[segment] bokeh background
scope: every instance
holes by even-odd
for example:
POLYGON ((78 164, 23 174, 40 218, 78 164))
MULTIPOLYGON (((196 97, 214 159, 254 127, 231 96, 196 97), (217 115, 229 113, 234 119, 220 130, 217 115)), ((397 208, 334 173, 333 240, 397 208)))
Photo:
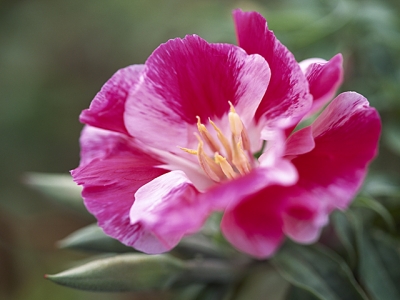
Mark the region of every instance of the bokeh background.
MULTIPOLYGON (((399 190, 400 172, 400 2, 396 0, 263 0, 256 1, 178 0, 0 0, 0 175, 0 299, 32 300, 37 299, 132 299, 130 294, 101 294, 78 291, 56 285, 42 278, 44 274, 60 272, 86 257, 78 252, 57 249, 56 242, 75 230, 95 220, 53 200, 25 186, 27 172, 66 173, 79 164, 79 150, 78 139, 82 125, 78 122, 79 111, 88 107, 91 100, 107 79, 117 70, 128 65, 143 63, 156 47, 169 39, 195 33, 212 42, 236 43, 231 13, 232 9, 239 7, 245 10, 256 10, 262 13, 277 36, 295 55, 298 61, 311 57, 329 59, 338 52, 344 54, 345 80, 341 90, 355 90, 367 97, 380 112, 384 126, 380 147, 380 157, 373 163, 365 188, 384 202, 394 217, 399 230, 400 218, 399 190)), ((144 295, 142 299, 150 299, 152 295, 144 295)))

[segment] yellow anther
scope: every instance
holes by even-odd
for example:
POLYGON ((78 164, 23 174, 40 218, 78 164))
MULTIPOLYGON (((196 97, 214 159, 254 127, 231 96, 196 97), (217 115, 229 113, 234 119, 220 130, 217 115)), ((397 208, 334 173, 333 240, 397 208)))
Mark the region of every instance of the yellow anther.
POLYGON ((228 179, 232 179, 236 177, 237 175, 230 164, 227 162, 226 158, 225 158, 217 153, 215 153, 215 160, 220 166, 222 171, 228 179))
POLYGON ((247 157, 243 150, 242 144, 240 140, 235 146, 234 151, 232 162, 242 175, 249 173, 251 169, 251 167, 247 157))
POLYGON ((252 156, 250 152, 250 141, 243 123, 240 117, 237 113, 232 103, 228 101, 230 108, 228 115, 229 126, 231 133, 231 143, 218 126, 209 118, 209 122, 213 127, 216 132, 211 135, 206 126, 202 124, 199 116, 197 116, 197 123, 198 133, 194 133, 198 141, 198 145, 197 150, 182 147, 178 147, 182 150, 192 155, 196 155, 201 169, 207 177, 216 182, 219 182, 225 179, 233 179, 238 176, 248 174, 252 167, 251 162, 252 156), (214 159, 205 152, 204 147, 205 142, 214 155, 214 159), (225 157, 218 153, 222 145, 225 151, 225 157), (214 139, 215 133, 218 140, 214 139))
POLYGON ((182 147, 177 147, 180 149, 190 154, 197 155, 198 153, 198 151, 196 150, 191 149, 182 147))
POLYGON ((212 151, 212 152, 216 152, 220 150, 220 148, 218 144, 211 135, 208 131, 205 125, 201 123, 200 117, 198 116, 196 116, 197 120, 197 127, 199 132, 201 136, 212 151))
POLYGON ((222 132, 210 118, 209 117, 209 121, 212 126, 217 133, 217 136, 219 140, 223 146, 226 152, 228 159, 228 160, 232 160, 232 152, 230 144, 228 140, 223 134, 222 132))
POLYGON ((228 112, 228 117, 231 131, 235 137, 235 142, 237 142, 241 136, 241 134, 243 130, 243 124, 239 116, 236 112, 232 104, 229 101, 229 103, 231 107, 229 114, 228 112))
POLYGON ((251 150, 250 141, 247 132, 239 115, 237 114, 235 109, 233 105, 229 100, 228 102, 230 106, 230 111, 228 115, 229 122, 230 124, 230 128, 233 134, 235 143, 240 142, 238 141, 242 140, 244 150, 250 151, 251 150))

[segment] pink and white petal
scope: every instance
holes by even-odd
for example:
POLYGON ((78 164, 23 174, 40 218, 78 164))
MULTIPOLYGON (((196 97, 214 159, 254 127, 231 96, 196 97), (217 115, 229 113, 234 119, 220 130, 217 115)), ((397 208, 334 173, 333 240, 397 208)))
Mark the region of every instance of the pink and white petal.
POLYGON ((315 143, 314 150, 296 157, 292 161, 299 173, 299 180, 295 186, 288 188, 288 193, 291 197, 285 228, 286 234, 298 241, 313 240, 318 229, 326 223, 330 212, 335 209, 345 209, 358 191, 366 174, 368 165, 377 153, 381 124, 379 116, 376 110, 368 105, 368 101, 362 96, 353 92, 347 92, 340 95, 332 101, 311 126, 315 143), (297 219, 301 225, 293 227, 293 219, 297 219), (309 233, 305 232, 308 227, 309 233))
MULTIPOLYGON (((182 171, 171 171, 155 179, 138 189, 135 195, 135 201, 130 210, 130 221, 133 226, 139 225, 152 236, 157 237, 167 251, 178 244, 183 236, 197 232, 201 228, 210 213, 211 203, 199 201, 198 197, 199 193, 187 177, 182 171)), ((136 244, 137 249, 150 254, 155 253, 144 244, 139 247, 136 244)))
POLYGON ((284 224, 283 231, 294 240, 300 243, 308 244, 310 243, 314 243, 319 237, 323 227, 329 222, 328 213, 324 214, 314 215, 319 210, 314 208, 314 212, 303 208, 302 207, 298 208, 292 207, 289 213, 283 213, 283 222, 284 224))
POLYGON ((300 62, 299 61, 299 65, 303 73, 306 74, 307 68, 314 64, 318 64, 323 65, 327 63, 328 62, 324 59, 320 58, 308 58, 310 59, 306 59, 300 62))
POLYGON ((210 44, 196 35, 171 40, 156 49, 146 62, 146 72, 140 85, 130 93, 126 105, 124 119, 129 133, 150 146, 168 151, 181 153, 177 146, 189 147, 198 143, 193 134, 196 130, 197 115, 206 123, 209 118, 216 121, 228 113, 229 109, 228 101, 231 101, 246 124, 250 122, 266 90, 270 76, 270 71, 268 65, 264 59, 257 55, 247 55, 243 50, 236 46, 225 44, 210 44))
POLYGON ((127 136, 123 134, 86 125, 83 129, 81 133, 80 140, 80 167, 86 165, 95 159, 102 159, 107 156, 114 152, 118 152, 120 148, 124 148, 129 144, 133 143, 133 140, 127 136))
MULTIPOLYGON (((129 212, 134 200, 134 194, 140 187, 166 172, 156 167, 162 163, 153 158, 137 147, 126 135, 94 128, 87 127, 82 134, 81 142, 83 146, 82 150, 84 163, 71 172, 75 182, 83 186, 82 196, 87 209, 97 218, 99 226, 103 229, 105 233, 127 245, 134 247, 137 242, 143 240, 145 232, 139 225, 130 225, 129 212)), ((157 239, 150 236, 146 240, 149 247, 160 250, 164 249, 157 239)))
POLYGON ((233 14, 239 46, 245 50, 248 54, 259 54, 265 58, 269 65, 271 70, 271 77, 268 88, 256 113, 256 119, 262 122, 272 123, 276 125, 288 127, 295 125, 310 110, 312 103, 312 97, 309 92, 308 82, 300 67, 291 52, 277 40, 273 32, 268 29, 266 21, 259 13, 253 12, 244 12, 238 9, 233 12, 233 14))
POLYGON ((284 237, 283 232, 283 222, 282 217, 284 212, 285 204, 276 194, 280 195, 281 186, 271 186, 253 195, 247 197, 232 209, 225 211, 221 224, 222 231, 226 239, 237 249, 260 259, 271 257, 280 245, 284 237))
POLYGON ((322 62, 317 59, 312 59, 301 62, 300 65, 305 70, 305 74, 308 81, 309 82, 310 92, 313 96, 313 104, 308 116, 309 116, 321 109, 326 103, 332 99, 343 80, 343 69, 342 65, 343 59, 341 54, 337 54, 329 62, 322 62))
POLYGON ((295 132, 287 139, 285 147, 285 156, 293 156, 303 154, 308 152, 312 150, 315 146, 315 144, 311 126, 310 126, 303 128, 295 132))
POLYGON ((89 109, 83 110, 80 116, 80 122, 96 127, 118 132, 128 134, 124 124, 123 115, 125 107, 125 102, 129 91, 139 80, 144 69, 144 65, 132 65, 117 71, 104 85, 100 91, 95 97, 91 103, 89 109))

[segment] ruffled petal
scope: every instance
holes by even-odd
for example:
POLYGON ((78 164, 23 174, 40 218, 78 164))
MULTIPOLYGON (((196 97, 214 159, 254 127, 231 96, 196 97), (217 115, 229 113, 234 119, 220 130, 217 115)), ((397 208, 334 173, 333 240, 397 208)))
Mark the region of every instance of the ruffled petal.
POLYGON ((305 74, 308 81, 309 82, 310 92, 313 96, 313 105, 308 115, 311 115, 321 109, 326 103, 332 99, 343 80, 343 69, 342 65, 343 59, 341 54, 336 54, 331 60, 327 62, 320 59, 310 59, 300 62, 300 66, 305 74))
POLYGON ((136 243, 146 240, 149 248, 161 251, 165 248, 158 240, 151 236, 146 236, 146 232, 138 224, 130 225, 129 212, 134 200, 134 194, 140 187, 166 172, 156 167, 160 162, 151 157, 135 145, 126 135, 90 127, 86 127, 81 137, 82 150, 81 154, 83 163, 76 169, 71 172, 75 182, 83 186, 82 196, 87 209, 97 218, 99 226, 103 229, 105 233, 127 245, 135 247, 136 243))
POLYGON ((243 50, 236 46, 225 44, 210 44, 196 35, 171 40, 157 48, 146 62, 146 72, 141 83, 130 95, 127 101, 125 116, 125 123, 130 134, 148 145, 173 152, 177 152, 177 145, 187 147, 197 140, 192 133, 197 131, 195 125, 197 121, 196 116, 200 117, 203 122, 207 122, 210 117, 214 122, 228 113, 229 107, 228 101, 232 102, 245 124, 250 123, 266 89, 270 78, 270 71, 268 65, 264 59, 257 55, 247 55, 243 50))
POLYGON ((299 180, 295 186, 288 187, 286 197, 290 198, 290 204, 285 216, 285 233, 298 242, 309 242, 316 239, 322 226, 328 222, 328 214, 335 209, 345 209, 353 198, 360 187, 367 171, 368 164, 376 155, 381 126, 379 115, 375 109, 369 106, 368 101, 362 96, 353 92, 348 92, 340 95, 335 99, 331 103, 316 120, 311 126, 315 144, 314 149, 307 153, 295 157, 292 161, 299 173, 299 180))
POLYGON ((233 14, 239 46, 243 48, 248 54, 259 54, 265 58, 269 65, 271 70, 271 78, 268 88, 256 113, 256 120, 263 118, 262 122, 275 123, 281 124, 286 127, 294 125, 311 109, 312 97, 309 92, 308 82, 293 55, 288 49, 279 42, 272 31, 268 30, 266 20, 259 13, 253 12, 244 12, 238 9, 233 12, 233 14))
POLYGON ((244 200, 246 197, 259 191, 271 185, 278 184, 282 186, 286 186, 294 184, 298 179, 298 175, 296 170, 290 161, 285 160, 279 160, 273 165, 266 167, 259 167, 254 169, 248 174, 239 178, 225 182, 212 188, 205 193, 200 195, 199 197, 203 202, 212 203, 214 210, 225 210, 228 206, 233 207, 244 200))
MULTIPOLYGON (((157 178, 143 186, 135 193, 135 201, 130 211, 130 218, 131 224, 141 226, 146 232, 160 240, 166 250, 169 250, 178 244, 181 238, 184 236, 198 231, 204 223, 210 212, 211 204, 200 200, 196 197, 200 194, 182 171, 172 171, 157 178)), ((136 248, 147 253, 158 253, 149 248, 145 242, 140 245, 135 245, 136 248)))
POLYGON ((282 187, 278 186, 272 186, 253 195, 247 197, 231 210, 225 211, 221 225, 222 232, 228 241, 239 250, 261 259, 269 257, 274 253, 281 243, 283 239, 283 222, 282 218, 285 206, 285 203, 278 197, 274 194, 281 192, 282 187))
POLYGON ((126 134, 128 134, 124 124, 123 115, 125 107, 125 102, 129 91, 139 80, 143 70, 144 70, 144 65, 133 65, 119 70, 106 82, 100 91, 95 97, 91 103, 89 109, 83 110, 80 116, 80 122, 96 127, 126 134))

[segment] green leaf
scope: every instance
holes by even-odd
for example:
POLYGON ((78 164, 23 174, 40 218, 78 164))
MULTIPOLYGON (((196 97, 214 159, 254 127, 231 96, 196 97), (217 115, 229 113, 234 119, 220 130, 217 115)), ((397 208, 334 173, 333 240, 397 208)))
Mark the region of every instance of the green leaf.
POLYGON ((363 196, 361 196, 356 198, 352 205, 355 207, 364 207, 372 210, 378 214, 385 222, 388 228, 391 232, 395 232, 396 230, 396 225, 391 215, 388 211, 381 203, 374 199, 369 197, 363 196))
POLYGON ((192 284, 179 289, 175 294, 176 294, 175 298, 173 299, 178 300, 195 300, 197 299, 199 294, 204 290, 205 286, 204 284, 192 284))
POLYGON ((276 270, 271 268, 264 264, 262 264, 258 267, 253 269, 240 285, 235 295, 231 300, 246 300, 250 299, 255 300, 262 300, 266 299, 266 294, 268 299, 278 300, 282 300, 286 299, 285 296, 289 287, 289 283, 284 279, 280 275, 276 270))
POLYGON ((227 254, 224 248, 219 246, 217 243, 213 243, 210 238, 201 233, 199 233, 194 235, 183 238, 179 244, 173 249, 171 251, 172 254, 180 257, 187 258, 191 258, 200 256, 206 258, 226 258, 227 254))
POLYGON ((361 283, 375 300, 391 300, 400 299, 400 289, 399 285, 400 279, 400 273, 399 269, 400 263, 399 250, 399 245, 384 237, 384 233, 380 232, 381 237, 371 237, 360 221, 356 220, 355 224, 356 228, 356 237, 359 255, 359 263, 358 276, 361 283))
POLYGON ((73 181, 71 176, 67 174, 58 174, 36 173, 27 173, 24 178, 24 182, 29 186, 37 190, 50 198, 81 212, 88 214, 82 200, 81 193, 82 188, 75 183, 73 181))
POLYGON ((355 243, 354 230, 346 214, 340 211, 334 211, 331 215, 331 223, 340 241, 345 249, 346 250, 349 264, 352 269, 356 266, 356 254, 355 243))
POLYGON ((325 248, 314 246, 302 246, 292 243, 287 243, 277 254, 271 261, 283 277, 295 286, 307 290, 315 295, 318 299, 329 300, 364 300, 368 299, 355 280, 348 266, 339 256, 325 248))
POLYGON ((385 129, 383 136, 383 139, 386 144, 390 150, 392 150, 395 154, 400 155, 400 125, 397 121, 397 123, 391 122, 393 123, 386 124, 385 129))
POLYGON ((185 272, 181 275, 177 281, 176 286, 177 286, 195 283, 228 283, 232 282, 236 280, 243 270, 242 267, 225 260, 213 259, 206 259, 198 258, 191 260, 185 261, 185 272))
POLYGON ((395 197, 400 197, 400 192, 399 181, 392 177, 394 176, 390 176, 383 174, 370 174, 367 178, 364 184, 363 192, 374 197, 384 196, 395 197))
POLYGON ((310 292, 304 289, 296 287, 297 286, 292 286, 290 289, 288 294, 285 300, 316 300, 320 299, 318 298, 313 294, 310 292))
POLYGON ((58 284, 78 289, 92 291, 114 292, 121 291, 139 291, 160 290, 168 288, 175 282, 179 275, 183 273, 185 269, 184 263, 179 259, 166 255, 153 255, 153 256, 142 254, 123 254, 114 257, 99 259, 74 268, 54 275, 46 275, 45 277, 58 284))
POLYGON ((104 252, 122 253, 127 252, 134 252, 136 251, 132 248, 124 245, 118 241, 106 235, 100 227, 96 224, 92 224, 76 231, 65 238, 58 243, 59 247, 62 248, 72 249, 85 251, 104 252))

